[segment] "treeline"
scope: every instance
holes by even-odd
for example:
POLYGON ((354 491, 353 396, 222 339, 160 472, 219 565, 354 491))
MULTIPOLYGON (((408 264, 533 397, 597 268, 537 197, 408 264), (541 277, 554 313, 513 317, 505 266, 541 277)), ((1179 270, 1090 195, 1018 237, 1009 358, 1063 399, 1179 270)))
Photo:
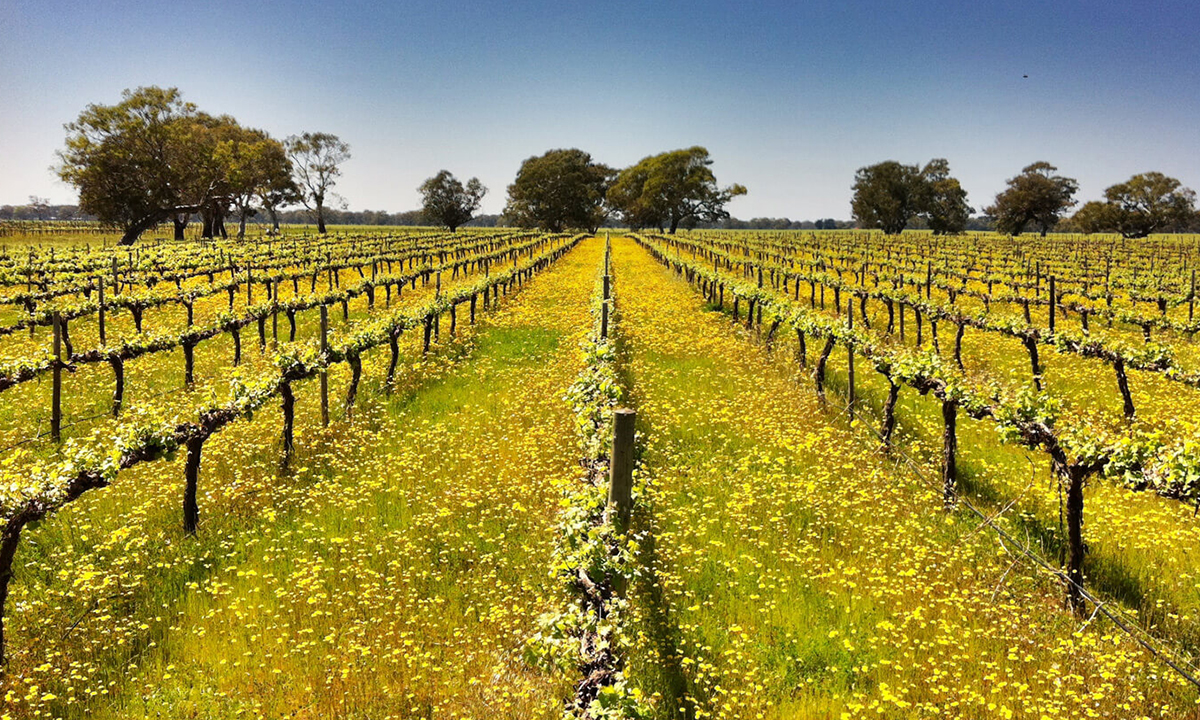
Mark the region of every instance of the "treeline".
MULTIPOLYGON (((1051 231, 1091 233, 1117 233, 1132 239, 1165 232, 1194 232, 1200 229, 1200 215, 1196 208, 1196 194, 1176 179, 1159 172, 1141 173, 1105 189, 1105 200, 1088 202, 1069 218, 1067 212, 1079 203, 1074 197, 1080 187, 1075 179, 1058 174, 1056 166, 1040 160, 1027 166, 1010 180, 975 224, 989 223, 999 233, 1016 236, 1033 229, 1044 235, 1051 231)), ((937 157, 923 167, 888 161, 857 169, 853 186, 852 210, 857 228, 881 229, 887 234, 897 234, 905 229, 924 226, 937 234, 955 234, 971 229, 973 208, 967 203, 967 193, 950 173, 949 161, 937 157)))
POLYGON ((0 221, 94 221, 98 219, 93 215, 84 212, 76 205, 56 205, 36 203, 21 205, 0 205, 0 221))
MULTIPOLYGON (((423 209, 395 212, 364 210, 360 211, 328 209, 325 216, 327 224, 340 225, 398 226, 423 226, 434 227, 443 225, 435 218, 429 217, 423 209)), ((299 208, 278 212, 280 223, 291 224, 311 224, 313 220, 311 212, 305 209, 299 208)), ((474 216, 462 226, 479 227, 502 227, 500 214, 474 216)))
POLYGON ((350 158, 350 146, 332 134, 307 132, 277 140, 264 131, 243 126, 229 115, 212 115, 183 100, 177 88, 144 87, 125 91, 116 105, 89 104, 75 121, 66 125, 67 137, 56 170, 60 179, 78 189, 80 209, 107 225, 123 229, 121 244, 132 244, 143 232, 167 222, 174 223, 176 239, 184 238, 184 229, 195 215, 201 217, 204 237, 227 236, 225 218, 238 218, 238 237, 244 235, 247 220, 262 211, 276 226, 279 209, 304 204, 324 233, 325 211, 337 198, 333 191, 342 164, 350 158))
MULTIPOLYGON (((326 224, 336 225, 439 227, 444 225, 438 219, 429 217, 423 209, 395 212, 379 210, 346 210, 326 209, 326 224)), ((838 220, 831 218, 812 220, 760 217, 748 219, 731 217, 720 221, 695 223, 697 229, 758 230, 816 230, 852 229, 857 226, 853 220, 838 220)), ((0 205, 0 221, 60 221, 93 222, 97 220, 95 216, 82 212, 77 205, 49 205, 39 208, 29 205, 0 205)), ((277 211, 278 220, 281 224, 294 225, 314 224, 312 212, 302 208, 277 211)), ((471 218, 462 227, 506 227, 505 217, 500 214, 483 214, 471 218)), ((986 231, 995 226, 986 218, 970 218, 967 230, 986 231)), ((620 218, 610 217, 600 227, 612 228, 625 227, 620 218)), ((918 218, 908 224, 908 229, 927 229, 926 225, 918 218)))

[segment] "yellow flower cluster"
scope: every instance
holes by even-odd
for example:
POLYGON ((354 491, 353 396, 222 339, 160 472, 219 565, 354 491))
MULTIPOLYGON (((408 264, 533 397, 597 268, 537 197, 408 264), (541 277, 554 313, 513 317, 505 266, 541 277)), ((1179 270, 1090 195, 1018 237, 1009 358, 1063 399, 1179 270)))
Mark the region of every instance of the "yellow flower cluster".
MULTIPOLYGON (((177 511, 183 476, 181 461, 139 465, 110 488, 85 497, 27 533, 9 607, 10 663, 3 712, 26 717, 92 716, 363 715, 374 717, 554 717, 573 678, 548 675, 525 664, 520 651, 539 614, 562 601, 548 571, 562 488, 577 478, 574 418, 561 398, 582 367, 577 348, 588 328, 590 287, 602 247, 594 240, 537 278, 472 328, 461 311, 454 340, 443 318, 438 351, 423 357, 419 331, 402 336, 402 362, 389 398, 380 385, 389 360, 386 350, 363 356, 364 383, 354 421, 320 429, 314 382, 297 390, 297 453, 292 476, 277 475, 279 414, 271 409, 215 435, 206 444, 200 484, 201 530, 197 538, 181 538, 177 511)), ((350 374, 341 366, 330 377, 335 418, 350 374)), ((435 292, 433 286, 405 294, 401 303, 416 303, 435 292)), ((352 307, 352 324, 370 316, 365 307, 352 307)))
POLYGON ((1113 628, 1097 620, 1084 627, 1061 608, 1060 589, 1015 560, 969 519, 944 516, 928 475, 936 476, 936 466, 896 466, 878 454, 869 435, 835 422, 801 378, 791 352, 755 347, 722 315, 707 311, 699 295, 631 242, 614 243, 614 261, 623 281, 624 325, 634 394, 647 443, 643 520, 655 541, 644 557, 649 578, 632 606, 642 612, 640 651, 633 652, 629 675, 670 712, 688 708, 698 717, 1177 717, 1195 708, 1196 692, 1113 628))

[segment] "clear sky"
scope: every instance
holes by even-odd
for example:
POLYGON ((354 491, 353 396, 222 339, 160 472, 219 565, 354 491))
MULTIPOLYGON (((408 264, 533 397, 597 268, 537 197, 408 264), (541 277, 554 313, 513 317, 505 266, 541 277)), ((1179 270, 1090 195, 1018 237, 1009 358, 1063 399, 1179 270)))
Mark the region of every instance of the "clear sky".
POLYGON ((177 87, 204 111, 228 114, 280 137, 307 130, 337 133, 353 147, 338 189, 353 209, 407 210, 418 207, 417 185, 444 167, 463 179, 477 175, 490 189, 483 211, 498 212, 521 160, 554 147, 578 147, 619 168, 655 152, 698 144, 709 148, 720 183, 742 182, 751 192, 728 206, 736 217, 847 218, 854 169, 890 158, 913 164, 945 156, 977 208, 987 205, 1008 178, 1032 161, 1046 159, 1080 181, 1083 201, 1137 172, 1160 169, 1200 191, 1200 8, 1194 0, 946 2, 922 1, 661 2, 359 2, 80 0, 0 0, 0 203, 22 204, 31 193, 70 203, 75 195, 49 171, 69 123, 89 103, 115 103, 124 88, 153 84, 177 87))

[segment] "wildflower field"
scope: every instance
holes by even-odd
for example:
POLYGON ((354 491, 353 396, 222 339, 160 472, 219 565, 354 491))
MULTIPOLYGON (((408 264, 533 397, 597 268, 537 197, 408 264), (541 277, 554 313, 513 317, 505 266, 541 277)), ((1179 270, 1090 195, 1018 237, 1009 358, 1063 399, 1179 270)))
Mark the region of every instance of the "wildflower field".
POLYGON ((25 718, 1047 718, 1200 718, 1200 520, 1200 360, 1195 285, 1198 237, 896 235, 855 231, 550 234, 516 229, 341 229, 322 237, 298 231, 243 242, 147 241, 126 248, 87 228, 25 227, 6 233, 0 259, 0 717, 25 718), (623 423, 634 421, 632 502, 608 486, 622 468, 623 423))

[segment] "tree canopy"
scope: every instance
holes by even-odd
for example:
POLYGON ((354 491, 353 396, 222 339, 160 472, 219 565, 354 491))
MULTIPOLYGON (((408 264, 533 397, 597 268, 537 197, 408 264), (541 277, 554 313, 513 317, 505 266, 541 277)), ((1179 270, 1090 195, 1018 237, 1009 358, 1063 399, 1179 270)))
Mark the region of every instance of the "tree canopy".
POLYGON ((712 162, 706 149, 699 146, 666 152, 644 158, 635 165, 621 171, 605 196, 609 204, 631 228, 656 227, 674 233, 680 225, 689 226, 699 222, 716 222, 731 217, 724 207, 733 198, 747 193, 747 189, 739 183, 720 189, 711 168, 712 162))
POLYGON ((1110 213, 1114 229, 1129 238, 1145 237, 1152 233, 1177 225, 1186 225, 1195 215, 1196 192, 1183 186, 1181 182, 1160 172, 1148 172, 1132 176, 1128 181, 1108 187, 1105 192, 1106 201, 1111 207, 1110 213))
POLYGON ((350 146, 335 135, 327 133, 306 133, 290 136, 284 141, 287 154, 292 163, 294 180, 300 191, 300 200, 316 219, 319 233, 326 234, 325 210, 332 189, 341 173, 341 165, 350 159, 350 146))
POLYGON ((246 220, 257 213, 257 205, 261 205, 272 217, 274 228, 278 228, 276 208, 279 204, 299 201, 299 192, 292 178, 292 167, 283 145, 262 130, 242 129, 220 144, 216 153, 217 159, 224 167, 229 186, 226 195, 239 217, 238 237, 244 237, 246 220))
POLYGON ((428 220, 448 227, 452 233, 460 226, 470 221, 478 209, 487 190, 477 178, 471 178, 465 185, 447 170, 442 170, 436 175, 428 179, 418 188, 423 198, 423 212, 428 220))
POLYGON ((888 161, 861 168, 856 172, 851 206, 855 220, 860 227, 881 229, 887 234, 899 234, 914 218, 923 217, 935 234, 957 233, 965 230, 971 211, 966 202, 966 193, 957 179, 950 176, 949 161, 939 158, 930 161, 924 168, 888 161))
POLYGON ((605 195, 615 171, 606 165, 594 162, 590 154, 578 149, 555 149, 542 155, 528 158, 523 162, 513 183, 508 186, 508 200, 504 215, 509 222, 520 227, 538 227, 553 232, 560 232, 567 228, 579 228, 594 232, 606 218, 606 211, 604 205, 605 195))
POLYGON ((290 179, 291 167, 281 144, 262 131, 244 128, 228 115, 215 116, 199 111, 193 104, 185 102, 176 88, 143 87, 123 92, 121 102, 114 105, 89 105, 75 121, 66 125, 67 137, 57 170, 60 178, 79 189, 81 210, 105 223, 123 228, 122 244, 132 244, 145 231, 173 219, 177 238, 182 238, 189 216, 199 212, 205 221, 205 236, 224 231, 223 219, 232 203, 243 219, 253 213, 253 201, 275 196, 277 203, 295 199, 290 179))
POLYGON ((962 233, 967 227, 972 209, 966 202, 967 194, 958 180, 950 175, 949 163, 946 159, 938 158, 930 161, 921 172, 923 196, 920 203, 920 212, 935 235, 962 233))
POLYGON ((195 151, 205 133, 201 115, 193 104, 184 102, 176 88, 144 87, 123 92, 121 102, 115 105, 89 105, 75 121, 65 126, 68 134, 65 148, 59 152, 60 163, 56 170, 60 178, 78 189, 81 209, 105 223, 121 227, 125 231, 120 243, 131 244, 143 232, 167 220, 173 213, 198 211, 213 189, 205 186, 197 164, 204 159, 195 151))
POLYGON ((1022 234, 1030 224, 1037 226, 1043 236, 1055 226, 1065 212, 1077 202, 1072 198, 1079 188, 1076 180, 1055 174, 1058 168, 1046 162, 1039 161, 1025 167, 1020 174, 1007 181, 1007 188, 996 196, 995 203, 986 210, 987 214, 995 218, 997 231, 1015 236, 1022 234))

